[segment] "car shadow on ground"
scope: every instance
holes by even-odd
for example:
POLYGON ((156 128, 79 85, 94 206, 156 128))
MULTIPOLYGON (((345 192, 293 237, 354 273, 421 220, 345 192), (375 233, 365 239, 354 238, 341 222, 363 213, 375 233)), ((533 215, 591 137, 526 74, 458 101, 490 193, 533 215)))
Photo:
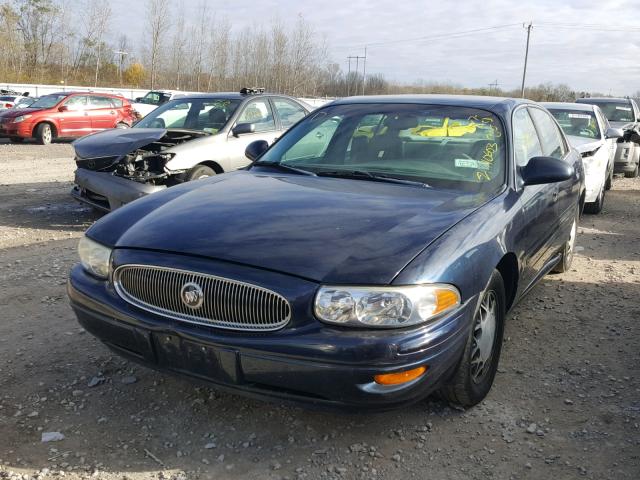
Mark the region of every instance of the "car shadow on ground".
POLYGON ((38 229, 61 231, 59 230, 83 231, 104 214, 95 210, 91 207, 74 200, 70 194, 72 182, 44 182, 42 183, 28 183, 3 185, 0 194, 0 227, 38 229))

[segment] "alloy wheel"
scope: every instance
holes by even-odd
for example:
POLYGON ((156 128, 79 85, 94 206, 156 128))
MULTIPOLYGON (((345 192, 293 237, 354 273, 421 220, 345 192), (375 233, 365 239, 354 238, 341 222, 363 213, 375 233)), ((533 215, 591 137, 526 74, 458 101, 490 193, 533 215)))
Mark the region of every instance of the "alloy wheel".
POLYGON ((476 383, 480 383, 489 370, 489 366, 492 359, 496 333, 497 315, 498 304, 495 292, 491 290, 485 293, 475 318, 473 330, 473 335, 470 367, 472 380, 476 383))

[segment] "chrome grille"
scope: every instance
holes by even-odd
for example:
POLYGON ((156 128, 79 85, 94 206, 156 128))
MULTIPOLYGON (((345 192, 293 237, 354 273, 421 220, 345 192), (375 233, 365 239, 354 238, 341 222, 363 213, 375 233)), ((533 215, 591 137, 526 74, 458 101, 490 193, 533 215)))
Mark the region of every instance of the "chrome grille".
POLYGON ((267 331, 279 329, 289 321, 291 314, 290 306, 286 299, 274 292, 257 286, 211 275, 171 268, 141 265, 124 265, 117 268, 114 273, 114 284, 117 292, 126 301, 142 309, 180 321, 228 329, 250 331, 267 331), (202 304, 196 308, 188 306, 183 300, 183 286, 196 283, 202 290, 202 304))

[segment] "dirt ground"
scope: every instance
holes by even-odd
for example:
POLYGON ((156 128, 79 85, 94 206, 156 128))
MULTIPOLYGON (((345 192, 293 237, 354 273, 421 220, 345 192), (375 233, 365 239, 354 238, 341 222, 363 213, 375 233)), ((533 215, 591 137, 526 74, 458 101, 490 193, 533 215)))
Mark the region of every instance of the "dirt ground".
POLYGON ((616 178, 601 215, 583 217, 578 239, 579 251, 570 273, 546 277, 511 314, 506 329, 506 342, 494 388, 484 403, 467 411, 455 410, 435 398, 393 413, 369 414, 329 413, 250 400, 198 387, 182 379, 151 371, 120 359, 78 326, 66 299, 65 284, 70 267, 77 259, 75 250, 78 237, 98 216, 69 197, 74 167, 70 145, 10 145, 0 141, 0 479, 88 478, 103 479, 515 479, 640 479, 640 311, 640 179, 616 178), (65 438, 55 442, 41 442, 42 433, 60 432, 65 438))

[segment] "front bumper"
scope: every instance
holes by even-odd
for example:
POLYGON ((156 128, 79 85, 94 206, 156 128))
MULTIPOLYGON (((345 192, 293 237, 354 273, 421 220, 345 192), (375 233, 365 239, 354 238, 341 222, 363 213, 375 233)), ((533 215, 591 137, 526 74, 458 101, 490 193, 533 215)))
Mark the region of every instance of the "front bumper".
POLYGON ((76 199, 93 207, 107 212, 118 208, 127 203, 152 193, 166 189, 165 185, 153 185, 141 183, 119 177, 107 172, 99 172, 81 168, 78 168, 75 173, 75 184, 70 194, 76 199))
MULTIPOLYGON (((290 325, 277 332, 266 333, 232 332, 187 324, 155 315, 134 307, 120 298, 108 283, 91 277, 79 265, 71 271, 68 289, 71 305, 81 325, 116 352, 130 359, 156 369, 180 374, 208 383, 223 390, 259 398, 344 408, 388 409, 419 401, 441 386, 449 377, 457 365, 464 349, 477 299, 473 298, 459 309, 433 325, 400 330, 359 330, 330 327, 313 320, 304 325, 290 325), (412 369, 420 366, 427 366, 427 373, 412 382, 397 386, 380 386, 373 381, 374 375, 412 369)), ((268 272, 267 276, 279 276, 268 272)))
POLYGON ((16 123, 10 122, 0 123, 0 137, 29 138, 32 136, 31 124, 25 124, 25 122, 16 123))
POLYGON ((617 144, 616 153, 614 163, 614 173, 630 173, 634 171, 638 163, 640 155, 640 146, 632 142, 622 142, 617 144))

